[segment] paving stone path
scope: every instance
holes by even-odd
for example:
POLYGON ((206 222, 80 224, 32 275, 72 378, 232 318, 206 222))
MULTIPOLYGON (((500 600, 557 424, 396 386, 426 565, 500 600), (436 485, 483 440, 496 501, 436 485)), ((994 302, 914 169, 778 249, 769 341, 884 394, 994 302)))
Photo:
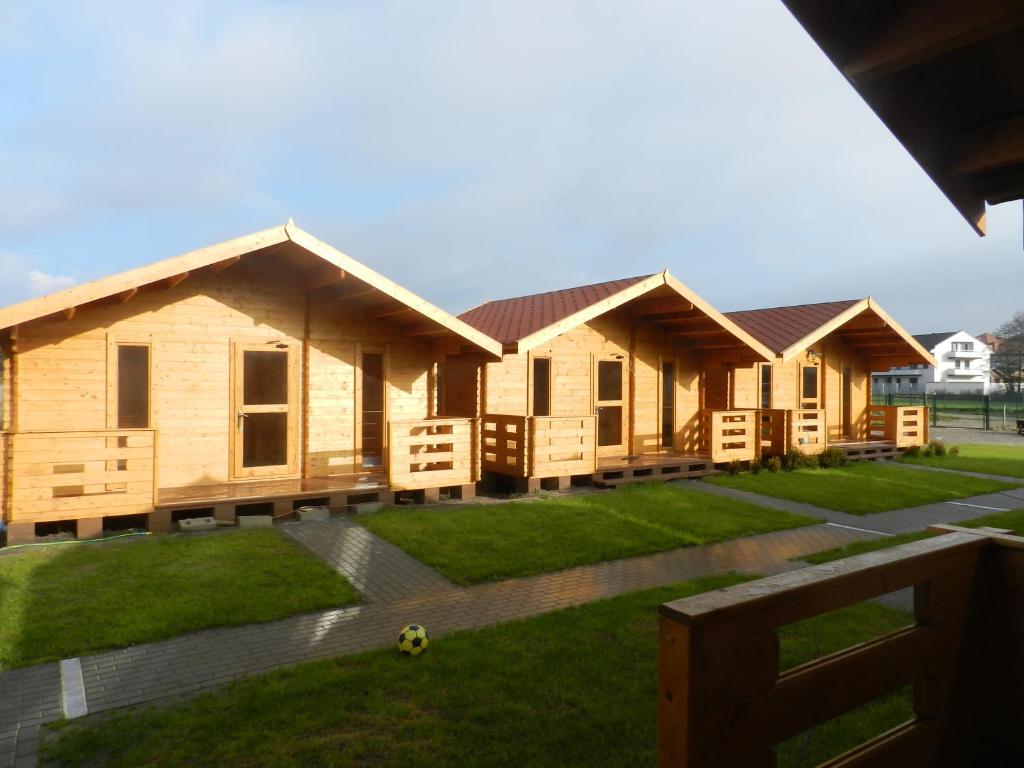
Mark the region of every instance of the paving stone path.
MULTIPOLYGON (((733 571, 768 575, 802 566, 790 559, 874 536, 920 529, 934 522, 952 522, 991 513, 992 509, 1024 508, 1024 489, 972 498, 955 505, 947 502, 865 516, 856 516, 694 481, 684 481, 693 489, 827 520, 823 524, 586 566, 526 578, 462 588, 344 517, 316 523, 286 523, 280 528, 347 577, 364 595, 364 604, 238 627, 206 630, 163 641, 80 657, 88 713, 94 713, 194 696, 242 678, 289 665, 393 644, 398 629, 406 623, 424 623, 434 636, 499 623, 678 581, 733 571)), ((59 665, 48 664, 0 673, 0 768, 24 768, 35 765, 39 727, 62 716, 59 665)), ((906 595, 894 598, 897 605, 906 603, 906 595)))

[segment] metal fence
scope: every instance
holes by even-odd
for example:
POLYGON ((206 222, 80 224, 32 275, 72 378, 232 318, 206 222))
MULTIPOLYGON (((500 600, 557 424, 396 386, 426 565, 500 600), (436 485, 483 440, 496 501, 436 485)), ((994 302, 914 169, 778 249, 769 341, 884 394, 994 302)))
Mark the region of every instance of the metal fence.
POLYGON ((987 395, 932 392, 934 393, 903 394, 893 393, 873 395, 872 402, 877 405, 923 405, 929 407, 932 427, 955 427, 1002 431, 1018 431, 1018 420, 1024 420, 1024 393, 1003 393, 987 395))

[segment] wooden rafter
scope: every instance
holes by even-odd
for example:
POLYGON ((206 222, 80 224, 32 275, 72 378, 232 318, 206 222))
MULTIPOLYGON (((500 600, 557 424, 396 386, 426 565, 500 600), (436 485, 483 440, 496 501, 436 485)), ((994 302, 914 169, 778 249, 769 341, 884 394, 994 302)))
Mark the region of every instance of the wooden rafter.
POLYGON ((959 149, 951 162, 947 172, 951 175, 973 175, 982 172, 1024 163, 1024 114, 976 129, 956 142, 959 149))
POLYGON ((237 255, 213 264, 208 268, 211 273, 217 274, 227 269, 236 264, 242 259, 237 255))
POLYGON ((117 298, 120 303, 126 303, 132 299, 137 295, 139 290, 137 287, 134 287, 116 294, 117 298))
POLYGON ((408 314, 414 314, 416 311, 409 307, 403 306, 398 307, 390 307, 369 313, 368 316, 371 319, 389 319, 408 314))
POLYGON ((402 331, 403 335, 410 336, 425 336, 444 335, 449 332, 445 329, 435 325, 419 324, 417 325, 407 326, 403 327, 402 331))
POLYGON ((694 309, 692 303, 687 302, 678 297, 665 297, 639 301, 635 303, 635 313, 642 316, 690 312, 694 309))
POLYGON ((69 321, 75 317, 77 309, 77 306, 70 306, 63 309, 62 313, 65 319, 69 321))
POLYGON ((377 289, 371 286, 366 286, 356 289, 342 292, 335 296, 335 302, 348 301, 378 293, 377 289))
POLYGON ((306 290, 314 290, 328 285, 332 285, 342 281, 346 278, 346 274, 344 270, 332 265, 328 264, 316 268, 310 271, 306 281, 306 290))
POLYGON ((162 286, 168 289, 173 288, 181 283, 189 277, 191 273, 190 271, 186 271, 165 278, 162 282, 162 286))
POLYGON ((896 72, 985 39, 997 33, 1024 23, 1024 6, 1017 0, 929 0, 925 2, 905 3, 888 12, 888 22, 857 55, 851 58, 841 69, 848 78, 859 83, 867 82, 896 72))

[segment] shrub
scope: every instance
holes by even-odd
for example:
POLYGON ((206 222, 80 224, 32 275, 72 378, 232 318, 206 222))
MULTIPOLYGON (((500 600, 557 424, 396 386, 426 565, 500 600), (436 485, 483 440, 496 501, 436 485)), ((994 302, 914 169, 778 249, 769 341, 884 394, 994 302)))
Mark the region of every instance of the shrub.
POLYGON ((817 468, 818 463, 815 457, 809 456, 798 449, 792 449, 785 454, 782 458, 782 468, 787 471, 791 471, 800 469, 817 468))
POLYGON ((844 466, 847 462, 846 453, 837 447, 828 448, 817 457, 818 464, 822 468, 836 468, 844 466))
POLYGON ((913 445, 906 448, 903 454, 908 457, 917 457, 921 455, 921 447, 917 445, 913 445))
POLYGON ((759 474, 762 469, 762 461, 759 457, 750 462, 749 468, 751 473, 755 475, 759 474))
POLYGON ((930 444, 923 447, 920 454, 924 457, 931 457, 933 454, 933 448, 930 444))
POLYGON ((950 456, 958 456, 960 452, 960 447, 956 445, 949 447, 948 452, 950 456))
POLYGON ((782 460, 779 456, 773 456, 764 461, 764 468, 773 473, 777 473, 783 469, 782 460))
POLYGON ((741 471, 742 467, 741 462, 734 460, 729 463, 727 470, 729 475, 737 475, 741 471))
POLYGON ((932 440, 929 444, 933 454, 940 457, 946 455, 946 446, 940 441, 936 440, 932 440))

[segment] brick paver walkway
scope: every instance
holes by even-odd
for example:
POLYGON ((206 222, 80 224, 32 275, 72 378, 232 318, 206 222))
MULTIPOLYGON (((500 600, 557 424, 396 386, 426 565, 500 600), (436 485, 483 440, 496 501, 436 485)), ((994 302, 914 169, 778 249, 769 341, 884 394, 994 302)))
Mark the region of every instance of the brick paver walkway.
MULTIPOLYGON (((1024 489, 866 516, 857 516, 694 481, 686 481, 692 489, 828 520, 824 524, 581 567, 532 577, 462 588, 344 517, 321 523, 286 523, 281 528, 350 579, 366 598, 365 604, 239 627, 207 630, 164 641, 80 657, 89 713, 192 696, 241 678, 304 661, 391 645, 400 626, 413 622, 428 625, 433 636, 513 620, 673 582, 732 571, 767 575, 799 566, 790 559, 879 534, 917 530, 936 522, 953 522, 992 513, 993 509, 1024 509, 1024 489)), ((0 674, 0 768, 34 766, 39 726, 61 716, 61 691, 58 664, 48 664, 0 674)))
POLYGON ((328 522, 287 522, 278 528, 302 544, 344 576, 361 592, 367 602, 391 601, 411 594, 428 592, 437 593, 456 588, 446 578, 394 545, 374 535, 348 517, 334 517, 328 522))
MULTIPOLYGON (((268 623, 201 631, 164 641, 81 657, 88 711, 92 713, 192 696, 241 678, 304 661, 391 645, 403 624, 423 623, 435 638, 452 631, 475 628, 555 610, 673 582, 732 571, 769 574, 794 568, 790 558, 842 545, 862 537, 853 531, 819 525, 575 568, 537 576, 464 588, 445 583, 445 588, 340 609, 302 615, 268 623)), ((34 763, 38 725, 60 717, 60 684, 56 664, 0 673, 0 692, 5 700, 20 701, 6 709, 0 722, 0 767, 14 766, 15 754, 29 766, 34 763)), ((317 538, 331 538, 330 527, 348 530, 347 520, 316 524, 317 538)), ((339 569, 352 566, 340 559, 339 569)))

